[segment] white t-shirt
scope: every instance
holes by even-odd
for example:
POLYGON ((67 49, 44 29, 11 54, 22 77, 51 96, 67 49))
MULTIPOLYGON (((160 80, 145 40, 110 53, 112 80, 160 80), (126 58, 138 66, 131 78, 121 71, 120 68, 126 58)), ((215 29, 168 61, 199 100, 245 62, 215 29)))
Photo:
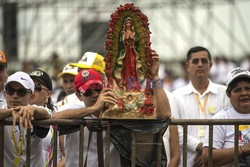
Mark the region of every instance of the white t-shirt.
MULTIPOLYGON (((177 106, 177 113, 173 113, 176 119, 211 119, 214 114, 222 109, 227 107, 231 105, 229 99, 226 94, 226 87, 223 85, 216 84, 210 81, 207 90, 201 95, 194 87, 191 82, 187 85, 172 92, 172 93, 175 98, 177 106), (198 100, 204 108, 204 112, 202 110, 200 106, 198 100)), ((202 125, 203 126, 192 125, 194 126, 188 126, 187 154, 187 167, 193 166, 194 158, 197 155, 196 148, 199 143, 204 141, 206 127, 202 125)), ((181 151, 182 152, 183 144, 183 126, 178 126, 181 151)), ((182 158, 182 153, 181 157, 180 165, 183 165, 182 158)))
MULTIPOLYGON (((171 145, 170 141, 169 143, 170 135, 169 127, 168 127, 163 136, 163 140, 166 153, 167 161, 167 165, 169 164, 170 160, 170 143, 171 145)), ((177 108, 175 99, 172 94, 172 93, 166 90, 165 91, 166 93, 168 98, 171 109, 171 115, 173 118, 176 116, 177 110, 176 112, 177 108)))
POLYGON ((4 96, 4 91, 3 89, 0 93, 0 108, 2 108, 5 104, 6 106, 6 100, 4 96))
MULTIPOLYGON (((213 129, 213 148, 220 149, 233 148, 234 146, 234 133, 235 135, 234 126, 232 125, 215 125, 213 129)), ((233 107, 230 107, 226 108, 217 113, 213 117, 213 119, 221 119, 225 120, 230 119, 250 119, 250 114, 243 114, 236 112, 234 108, 233 107)), ((243 145, 245 143, 249 143, 250 141, 250 126, 248 125, 240 125, 239 128, 240 135, 238 137, 239 145, 243 145)), ((209 140, 208 142, 209 137, 207 132, 205 137, 204 146, 208 146, 209 140)), ((233 166, 233 162, 226 165, 224 166, 227 167, 231 167, 233 166)))
POLYGON ((84 103, 85 102, 80 101, 78 98, 75 93, 73 93, 71 94, 66 96, 63 100, 59 101, 56 105, 58 109, 58 111, 61 111, 62 110, 61 107, 66 104, 74 103, 74 104, 84 105, 83 107, 85 106, 84 103))
MULTIPOLYGON (((17 155, 17 151, 15 148, 13 137, 14 138, 16 139, 16 144, 18 148, 18 152, 21 147, 21 145, 20 147, 22 133, 24 137, 22 149, 22 154, 20 157, 20 162, 18 166, 22 167, 26 165, 26 152, 27 145, 26 140, 27 130, 23 128, 22 129, 19 125, 17 126, 5 126, 4 129, 4 166, 8 167, 13 166, 13 162, 16 157, 18 157, 17 155), (14 134, 12 134, 12 127, 13 129, 14 134)), ((44 166, 43 162, 42 145, 42 139, 38 137, 34 134, 32 134, 33 129, 31 129, 30 151, 30 166, 33 167, 42 167, 44 166)), ((10 117, 5 120, 12 120, 12 117, 10 117)), ((3 108, 8 108, 5 106, 3 106, 3 108)), ((51 113, 48 111, 47 109, 48 113, 51 113)))
MULTIPOLYGON (((68 134, 66 134, 65 145, 65 165, 66 167, 79 166, 79 131, 76 132, 68 134)), ((89 149, 87 149, 89 140, 89 131, 87 127, 84 127, 84 154, 83 159, 85 159, 87 150, 88 150, 87 165, 87 166, 94 167, 98 167, 98 161, 97 142, 97 135, 94 131, 92 134, 91 143, 90 141, 89 149)), ((120 165, 120 156, 118 152, 112 143, 110 143, 110 167, 119 167, 120 165)), ((82 104, 78 104, 68 103, 69 104, 62 106, 63 110, 69 109, 73 109, 82 108, 82 104)), ((103 141, 105 141, 106 134, 103 130, 103 141)), ((94 118, 94 116, 90 116, 89 118, 94 118)), ((104 149, 102 150, 105 150, 105 144, 102 145, 104 145, 104 149)), ((105 158, 105 151, 104 153, 104 160, 105 158)))

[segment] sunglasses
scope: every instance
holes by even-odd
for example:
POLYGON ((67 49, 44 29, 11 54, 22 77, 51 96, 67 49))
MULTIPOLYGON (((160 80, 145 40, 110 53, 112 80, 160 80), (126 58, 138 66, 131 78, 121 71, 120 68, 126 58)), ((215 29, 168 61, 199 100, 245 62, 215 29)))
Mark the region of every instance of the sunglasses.
POLYGON ((35 83, 35 91, 39 91, 39 92, 43 90, 43 89, 47 91, 49 90, 42 85, 38 83, 35 83))
POLYGON ((83 93, 83 96, 87 97, 92 95, 94 90, 95 91, 98 93, 99 93, 103 90, 101 89, 87 89, 85 93, 83 93))
POLYGON ((203 65, 210 63, 209 62, 209 60, 205 58, 201 58, 203 59, 194 59, 190 61, 189 62, 193 64, 197 64, 195 65, 199 64, 200 60, 203 65))
POLYGON ((15 89, 11 87, 7 87, 9 88, 6 88, 6 93, 11 96, 14 95, 15 91, 19 97, 24 97, 26 94, 30 92, 30 91, 26 89, 21 89, 23 88, 19 89, 15 89))

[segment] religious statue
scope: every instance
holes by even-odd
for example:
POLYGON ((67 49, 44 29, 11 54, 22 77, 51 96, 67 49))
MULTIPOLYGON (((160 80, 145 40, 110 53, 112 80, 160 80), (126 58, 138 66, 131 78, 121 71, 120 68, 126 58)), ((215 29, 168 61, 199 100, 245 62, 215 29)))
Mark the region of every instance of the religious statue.
POLYGON ((150 33, 148 25, 149 25, 147 18, 140 10, 132 4, 126 4, 121 6, 111 15, 111 19, 109 23, 109 29, 107 33, 106 47, 107 53, 105 58, 106 66, 105 70, 108 81, 107 86, 112 88, 117 97, 118 103, 115 105, 108 106, 106 111, 101 114, 101 118, 118 119, 148 119, 155 118, 155 107, 153 103, 153 92, 150 83, 152 77, 151 76, 150 68, 152 64, 152 60, 150 44, 150 33))
POLYGON ((138 34, 136 34, 133 24, 132 18, 129 16, 124 19, 124 20, 122 29, 119 36, 119 49, 117 62, 117 66, 114 72, 115 78, 121 79, 121 83, 123 87, 124 86, 128 89, 138 89, 138 78, 139 80, 138 74, 143 76, 143 73, 140 68, 141 66, 141 62, 139 58, 138 48, 139 40, 138 34), (126 82, 128 81, 133 81, 131 82, 126 82))

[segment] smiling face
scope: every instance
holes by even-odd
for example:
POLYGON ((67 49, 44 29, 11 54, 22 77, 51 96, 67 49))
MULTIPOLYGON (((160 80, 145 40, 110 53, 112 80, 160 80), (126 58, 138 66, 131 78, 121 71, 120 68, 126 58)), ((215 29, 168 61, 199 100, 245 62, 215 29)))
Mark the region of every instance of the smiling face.
POLYGON ((231 91, 228 95, 233 106, 237 112, 244 114, 250 114, 250 82, 249 80, 247 81, 239 81, 236 85, 231 91))
POLYGON ((210 60, 209 59, 208 53, 205 51, 197 51, 199 52, 192 53, 190 58, 187 62, 186 64, 186 68, 189 73, 190 78, 191 80, 195 78, 204 78, 208 79, 209 77, 209 72, 212 66, 212 64, 210 60))

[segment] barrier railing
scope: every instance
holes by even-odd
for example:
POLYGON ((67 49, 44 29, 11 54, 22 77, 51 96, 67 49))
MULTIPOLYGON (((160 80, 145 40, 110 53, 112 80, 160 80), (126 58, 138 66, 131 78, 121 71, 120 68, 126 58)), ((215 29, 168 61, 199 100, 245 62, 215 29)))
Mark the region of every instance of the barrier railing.
MULTIPOLYGON (((234 146, 234 166, 238 166, 239 157, 238 154, 238 144, 239 125, 250 125, 250 120, 240 119, 236 120, 234 119, 230 120, 212 119, 176 119, 171 121, 170 125, 179 125, 183 126, 183 167, 187 167, 187 143, 188 125, 209 125, 209 144, 208 167, 212 167, 212 151, 213 147, 212 143, 213 135, 213 125, 232 125, 235 127, 234 146)), ((66 119, 50 119, 46 120, 32 121, 33 125, 54 125, 54 131, 55 129, 54 135, 54 146, 57 146, 58 138, 56 137, 58 134, 58 126, 64 125, 65 126, 70 126, 79 125, 80 129, 80 136, 79 140, 82 141, 84 140, 83 136, 84 130, 84 125, 82 125, 82 121, 66 119)), ((0 166, 4 166, 4 126, 8 125, 12 125, 12 121, 0 121, 0 166)), ((26 167, 30 167, 30 130, 26 138, 27 142, 27 152, 26 167)), ((158 137, 157 143, 150 143, 157 145, 157 166, 161 166, 160 165, 161 158, 159 158, 161 154, 161 141, 158 137)), ((104 166, 107 167, 109 166, 109 149, 110 141, 106 140, 105 161, 104 166)), ((79 166, 82 167, 84 161, 83 156, 85 149, 79 149, 79 166)), ((135 166, 136 161, 135 158, 135 150, 133 146, 132 148, 131 159, 131 166, 135 166)), ((106 125, 108 125, 106 128, 106 133, 109 137, 111 131, 110 127, 109 120, 103 120, 106 125)), ((57 156, 53 156, 53 163, 55 167, 57 164, 57 156)), ((57 155, 57 149, 53 149, 53 155, 57 155)), ((83 148, 83 142, 80 142, 79 148, 83 148)), ((132 143, 132 147, 135 143, 132 143)), ((133 142, 136 140, 131 140, 133 142)))

